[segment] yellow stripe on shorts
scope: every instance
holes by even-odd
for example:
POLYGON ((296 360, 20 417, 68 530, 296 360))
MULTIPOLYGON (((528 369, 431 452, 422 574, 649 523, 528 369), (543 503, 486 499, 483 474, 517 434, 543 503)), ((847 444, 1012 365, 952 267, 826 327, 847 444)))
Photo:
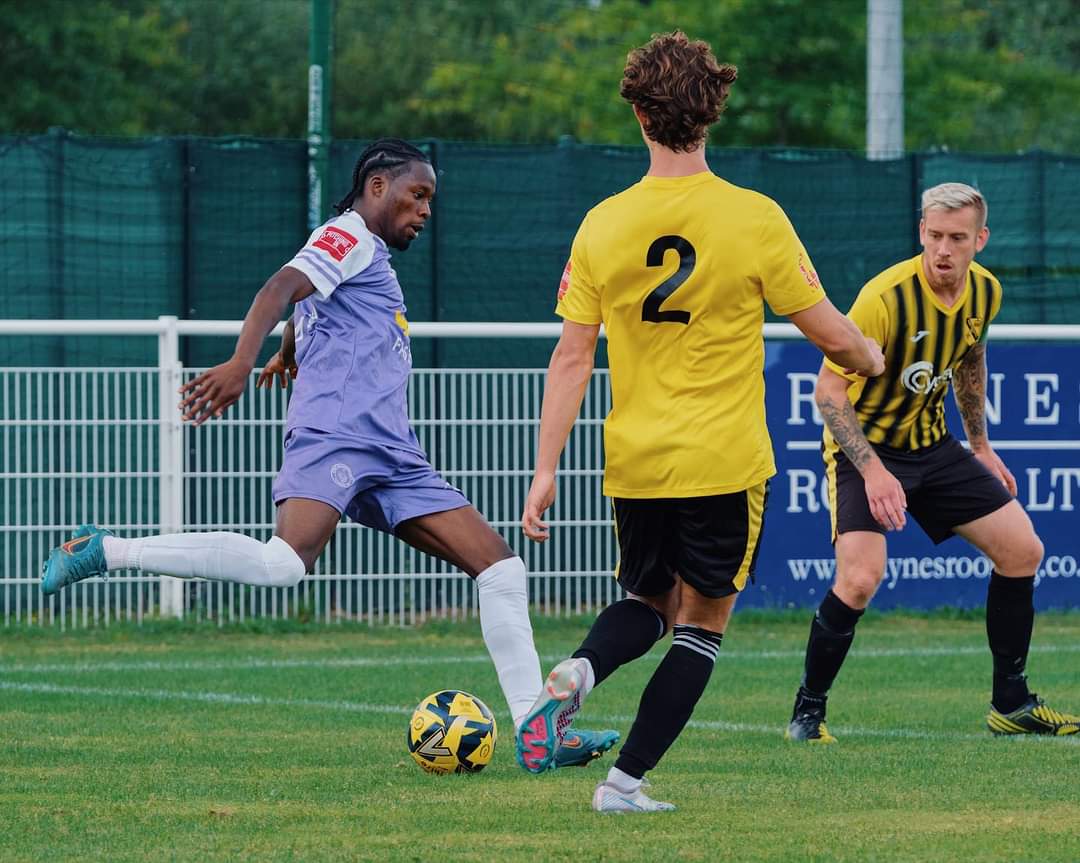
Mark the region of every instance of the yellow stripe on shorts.
POLYGON ((748 519, 746 550, 738 571, 733 581, 735 588, 739 591, 743 590, 748 579, 760 537, 764 513, 767 485, 767 481, 761 483, 746 490, 748 519))
POLYGON ((830 447, 826 447, 824 457, 830 515, 831 541, 835 544, 837 537, 837 471, 836 450, 830 447))

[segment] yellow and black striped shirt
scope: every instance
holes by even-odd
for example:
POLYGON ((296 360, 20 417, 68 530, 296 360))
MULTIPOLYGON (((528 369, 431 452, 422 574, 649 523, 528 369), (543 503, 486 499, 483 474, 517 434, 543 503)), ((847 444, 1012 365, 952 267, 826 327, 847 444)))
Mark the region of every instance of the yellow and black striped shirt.
MULTIPOLYGON (((945 397, 955 369, 973 346, 985 339, 989 324, 1000 310, 1002 295, 1001 283, 985 268, 972 261, 962 294, 951 308, 945 306, 926 282, 921 254, 884 271, 864 286, 848 314, 864 334, 879 341, 884 350, 886 369, 883 375, 870 379, 844 374, 853 384, 847 392, 869 442, 907 451, 919 450, 939 442, 947 433, 945 421, 945 397)), ((827 427, 824 434, 826 458, 834 457, 838 447, 827 427)), ((841 376, 843 369, 828 361, 826 365, 841 376)))

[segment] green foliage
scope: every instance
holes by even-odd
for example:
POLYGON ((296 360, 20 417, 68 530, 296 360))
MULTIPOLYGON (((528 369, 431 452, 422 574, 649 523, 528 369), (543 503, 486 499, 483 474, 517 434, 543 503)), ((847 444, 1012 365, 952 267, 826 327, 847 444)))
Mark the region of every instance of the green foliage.
POLYGON ((41 132, 48 126, 63 126, 88 132, 126 135, 143 133, 158 128, 170 128, 185 118, 171 97, 172 82, 183 73, 184 64, 179 48, 185 32, 182 21, 168 21, 157 4, 84 0, 76 7, 65 0, 21 0, 0 4, 0 76, 7 84, 4 97, 0 102, 0 130, 41 132))
MULTIPOLYGON (((335 0, 334 133, 338 138, 368 138, 378 135, 549 143, 567 135, 586 142, 636 144, 640 133, 617 91, 627 51, 658 32, 680 28, 711 43, 720 58, 741 68, 726 114, 712 136, 715 145, 863 148, 865 133, 866 2, 858 0, 811 4, 801 0, 517 0, 483 3, 460 0, 335 0)), ((17 0, 0 5, 0 74, 17 83, 0 103, 0 130, 39 132, 52 125, 95 134, 238 134, 297 137, 305 135, 309 0, 17 0)), ((905 5, 906 145, 911 149, 942 147, 965 151, 1080 150, 1080 125, 1073 119, 1080 100, 1080 0, 910 0, 905 5)))
POLYGON ((1068 152, 1080 151, 1080 125, 1076 121, 1076 107, 1080 102, 1080 37, 1075 23, 1080 17, 1080 4, 1077 0, 1026 2, 1007 0, 940 0, 935 4, 907 3, 908 44, 905 69, 906 143, 910 149, 945 147, 956 150, 998 152, 1038 148, 1068 152))

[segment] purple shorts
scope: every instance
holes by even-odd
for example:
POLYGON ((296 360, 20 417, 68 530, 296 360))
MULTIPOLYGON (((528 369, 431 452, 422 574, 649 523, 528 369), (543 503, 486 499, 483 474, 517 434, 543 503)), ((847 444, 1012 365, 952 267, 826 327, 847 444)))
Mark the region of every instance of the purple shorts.
POLYGON ((283 464, 272 487, 275 506, 288 498, 314 499, 328 504, 358 523, 393 535, 399 523, 421 516, 470 506, 468 499, 440 475, 421 454, 368 440, 349 438, 307 428, 293 428, 285 436, 283 464))

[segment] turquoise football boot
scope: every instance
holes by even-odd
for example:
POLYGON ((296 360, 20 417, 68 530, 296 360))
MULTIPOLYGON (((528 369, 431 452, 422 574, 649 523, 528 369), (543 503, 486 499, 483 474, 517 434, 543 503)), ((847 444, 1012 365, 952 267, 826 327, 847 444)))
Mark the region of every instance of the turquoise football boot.
POLYGON ((47 595, 53 595, 68 585, 96 575, 105 575, 107 570, 102 540, 104 536, 112 535, 111 531, 97 528, 92 525, 82 525, 76 531, 74 536, 68 541, 53 549, 42 567, 43 575, 41 585, 42 592, 47 595))
POLYGON ((598 758, 605 752, 613 748, 620 738, 619 732, 613 730, 591 731, 571 729, 565 733, 555 752, 552 762, 552 768, 585 767, 593 760, 598 758))

